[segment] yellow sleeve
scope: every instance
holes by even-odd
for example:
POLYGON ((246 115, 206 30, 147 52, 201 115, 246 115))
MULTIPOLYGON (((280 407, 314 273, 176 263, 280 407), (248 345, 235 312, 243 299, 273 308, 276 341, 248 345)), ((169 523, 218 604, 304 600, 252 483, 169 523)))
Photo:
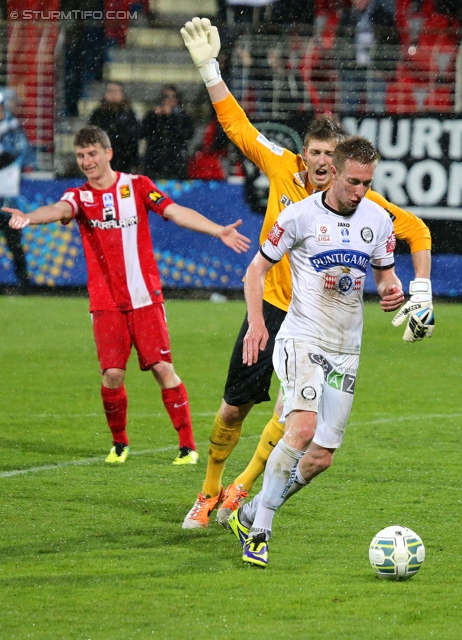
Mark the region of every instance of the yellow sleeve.
POLYGON ((377 192, 369 190, 366 195, 367 198, 373 201, 387 211, 393 222, 396 237, 407 242, 410 248, 411 253, 424 250, 431 250, 431 235, 429 229, 422 219, 390 202, 377 192))
POLYGON ((278 171, 281 163, 286 163, 290 156, 297 157, 292 152, 269 141, 252 125, 244 111, 231 93, 223 100, 213 103, 219 121, 230 140, 255 164, 269 177, 278 171))

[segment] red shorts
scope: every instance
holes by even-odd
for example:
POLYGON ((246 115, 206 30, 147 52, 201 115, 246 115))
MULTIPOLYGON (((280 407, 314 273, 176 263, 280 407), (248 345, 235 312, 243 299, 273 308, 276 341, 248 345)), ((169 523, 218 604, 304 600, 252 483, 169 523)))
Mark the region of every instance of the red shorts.
POLYGON ((172 362, 169 338, 164 307, 163 303, 154 303, 148 306, 125 312, 117 311, 96 311, 92 312, 93 329, 99 363, 102 372, 109 368, 125 369, 133 344, 138 354, 140 369, 144 371, 150 369, 152 365, 160 361, 172 362))

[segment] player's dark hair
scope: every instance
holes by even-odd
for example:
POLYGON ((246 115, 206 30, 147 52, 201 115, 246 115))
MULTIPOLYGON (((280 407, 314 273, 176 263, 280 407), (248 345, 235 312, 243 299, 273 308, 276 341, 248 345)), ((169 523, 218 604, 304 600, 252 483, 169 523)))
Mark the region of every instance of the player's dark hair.
POLYGON ((333 154, 332 163, 336 168, 339 174, 341 173, 347 160, 355 161, 362 165, 368 165, 377 164, 380 159, 380 155, 371 142, 364 137, 358 136, 352 136, 343 140, 337 145, 333 154))
POLYGON ((106 132, 99 127, 91 125, 87 125, 80 129, 76 134, 74 138, 74 147, 86 147, 98 144, 105 150, 111 148, 111 143, 109 137, 106 132))
POLYGON ((319 117, 312 121, 305 135, 304 141, 304 145, 308 146, 310 140, 327 141, 335 140, 338 144, 346 135, 345 131, 342 126, 335 117, 325 114, 319 115, 319 117))

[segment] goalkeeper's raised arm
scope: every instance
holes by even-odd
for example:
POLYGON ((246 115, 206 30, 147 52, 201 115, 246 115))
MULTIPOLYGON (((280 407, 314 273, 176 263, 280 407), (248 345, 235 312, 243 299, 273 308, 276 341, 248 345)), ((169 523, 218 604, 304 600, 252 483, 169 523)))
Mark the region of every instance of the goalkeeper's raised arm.
POLYGON ((204 18, 194 17, 192 20, 187 22, 181 30, 181 34, 188 50, 195 65, 198 69, 203 79, 213 103, 225 99, 229 92, 228 88, 222 79, 219 66, 217 59, 220 49, 220 40, 218 29, 211 25, 209 18, 204 18))

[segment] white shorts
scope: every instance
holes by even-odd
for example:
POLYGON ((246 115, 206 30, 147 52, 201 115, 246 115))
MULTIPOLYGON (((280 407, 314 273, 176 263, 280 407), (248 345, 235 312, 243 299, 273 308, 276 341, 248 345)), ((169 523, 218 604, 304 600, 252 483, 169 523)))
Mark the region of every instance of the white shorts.
POLYGON ((359 355, 331 353, 302 340, 280 338, 276 340, 273 356, 274 369, 281 383, 284 405, 282 423, 291 411, 298 410, 318 413, 316 432, 312 442, 326 448, 337 448, 341 445, 353 400, 357 369, 359 364, 359 355))

